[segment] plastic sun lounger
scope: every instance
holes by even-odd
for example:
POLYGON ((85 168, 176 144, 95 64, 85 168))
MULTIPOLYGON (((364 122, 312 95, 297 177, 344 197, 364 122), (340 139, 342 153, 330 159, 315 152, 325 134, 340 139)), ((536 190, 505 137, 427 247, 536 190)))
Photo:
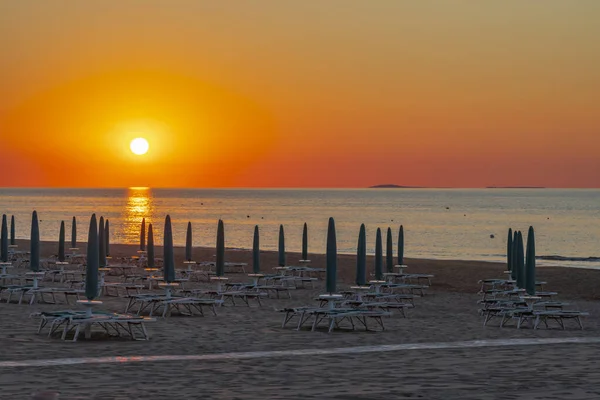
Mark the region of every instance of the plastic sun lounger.
POLYGON ((167 297, 163 295, 149 294, 129 295, 129 300, 124 313, 129 312, 136 304, 138 308, 136 315, 140 315, 148 309, 150 317, 162 307, 163 309, 162 316, 166 317, 171 315, 172 310, 177 310, 181 315, 194 316, 194 310, 198 312, 201 316, 204 316, 203 306, 209 306, 216 317, 216 306, 223 304, 223 300, 192 297, 167 297))
POLYGON ((342 307, 346 305, 359 309, 364 309, 369 311, 378 310, 389 311, 395 309, 400 310, 403 317, 407 318, 406 309, 415 307, 413 305, 405 303, 391 302, 366 302, 358 300, 349 300, 342 303, 342 307))
POLYGON ((384 289, 386 289, 392 292, 396 290, 409 291, 413 295, 418 295, 423 297, 425 293, 425 289, 430 287, 426 285, 410 284, 405 284, 399 283, 401 284, 387 284, 380 286, 384 289))
POLYGON ((77 341, 82 326, 90 335, 93 326, 97 325, 106 333, 110 336, 129 337, 133 340, 148 340, 149 336, 144 325, 147 322, 154 322, 152 318, 141 317, 125 314, 121 314, 106 312, 95 312, 90 319, 87 315, 85 311, 71 311, 48 312, 35 313, 31 315, 40 317, 40 325, 38 329, 38 335, 42 331, 44 327, 50 324, 48 336, 50 337, 62 329, 61 339, 66 340, 69 333, 73 332, 72 342, 77 341))
POLYGON ((318 325, 324 320, 328 320, 328 333, 331 333, 334 328, 340 328, 341 322, 346 321, 350 322, 352 330, 355 330, 355 321, 357 321, 365 327, 365 330, 369 331, 368 319, 372 319, 380 326, 382 330, 385 330, 382 317, 392 315, 390 312, 378 311, 350 310, 338 309, 321 309, 311 313, 311 314, 315 315, 311 331, 315 331, 318 325))
POLYGON ((534 329, 538 329, 540 322, 544 323, 547 328, 548 326, 547 320, 553 320, 557 322, 564 331, 565 329, 564 320, 569 319, 574 319, 577 323, 580 329, 583 330, 583 324, 581 318, 589 315, 589 313, 585 312, 566 310, 547 310, 543 311, 534 311, 535 318, 534 325, 534 329))
POLYGON ((84 294, 84 290, 79 289, 67 288, 56 288, 40 287, 36 289, 31 288, 30 290, 21 292, 21 296, 18 303, 21 303, 22 299, 25 295, 29 295, 30 299, 29 304, 31 305, 37 302, 41 302, 51 304, 57 304, 56 294, 61 294, 64 296, 66 304, 71 304, 69 300, 70 296, 75 297, 76 300, 80 300, 80 295, 84 294), (50 295, 52 299, 51 301, 46 300, 45 295, 50 295))
POLYGON ((414 294, 382 293, 374 293, 370 292, 368 293, 364 293, 360 295, 366 299, 371 299, 377 301, 382 301, 386 302, 392 301, 401 302, 399 303, 407 302, 414 306, 414 294))
POLYGON ((143 285, 127 283, 123 283, 105 282, 102 288, 103 291, 106 296, 110 296, 119 297, 119 289, 123 289, 125 293, 124 296, 127 297, 131 295, 130 291, 134 292, 135 294, 139 294, 141 289, 143 288, 143 285), (114 289, 114 295, 113 295, 109 289, 114 289))
POLYGON ((293 298, 292 297, 291 294, 291 290, 295 290, 295 287, 291 287, 280 285, 260 285, 255 287, 256 290, 262 291, 266 292, 269 296, 270 297, 271 292, 275 293, 277 299, 281 298, 280 297, 280 292, 286 292, 289 299, 293 298))

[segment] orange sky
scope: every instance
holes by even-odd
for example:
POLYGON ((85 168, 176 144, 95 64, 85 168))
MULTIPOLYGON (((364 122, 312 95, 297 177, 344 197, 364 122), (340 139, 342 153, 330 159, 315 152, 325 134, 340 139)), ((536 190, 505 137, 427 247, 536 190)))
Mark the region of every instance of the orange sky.
POLYGON ((474 2, 377 0, 279 1, 200 1, 116 0, 58 1, 15 0, 0 2, 0 186, 307 187, 361 187, 382 183, 423 186, 473 187, 526 185, 560 187, 600 187, 600 23, 599 0, 474 2), (139 135, 148 138, 151 148, 145 157, 130 154, 128 142, 139 135))

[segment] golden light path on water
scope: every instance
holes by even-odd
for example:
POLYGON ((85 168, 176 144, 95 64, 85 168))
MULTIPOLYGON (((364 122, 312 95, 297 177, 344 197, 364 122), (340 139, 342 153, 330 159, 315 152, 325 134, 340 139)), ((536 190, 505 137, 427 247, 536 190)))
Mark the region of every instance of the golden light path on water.
POLYGON ((144 187, 132 187, 127 190, 127 203, 123 211, 123 215, 122 217, 123 223, 121 235, 126 241, 128 243, 136 242, 138 237, 139 239, 141 222, 144 217, 146 220, 146 225, 153 223, 154 206, 150 188, 144 187))
POLYGON ((370 353, 419 350, 438 350, 468 348, 528 346, 571 344, 600 344, 600 337, 572 337, 568 338, 547 338, 513 339, 479 340, 468 341, 401 344, 335 348, 245 352, 190 355, 125 356, 87 357, 80 358, 42 359, 11 361, 0 361, 0 368, 34 367, 63 366, 87 364, 104 364, 115 363, 119 364, 147 362, 188 361, 208 361, 270 358, 300 356, 319 356, 370 353))

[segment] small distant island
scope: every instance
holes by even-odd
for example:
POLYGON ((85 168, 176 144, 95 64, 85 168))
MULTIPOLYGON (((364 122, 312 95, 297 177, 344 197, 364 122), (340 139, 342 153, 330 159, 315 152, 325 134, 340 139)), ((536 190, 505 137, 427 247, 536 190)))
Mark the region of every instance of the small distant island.
POLYGON ((382 184, 378 185, 371 186, 368 188, 396 188, 400 189, 413 188, 421 188, 423 187, 413 186, 404 186, 393 184, 382 184))
POLYGON ((504 186, 500 187, 494 186, 489 186, 485 188, 488 189, 546 189, 545 187, 525 186, 504 186))

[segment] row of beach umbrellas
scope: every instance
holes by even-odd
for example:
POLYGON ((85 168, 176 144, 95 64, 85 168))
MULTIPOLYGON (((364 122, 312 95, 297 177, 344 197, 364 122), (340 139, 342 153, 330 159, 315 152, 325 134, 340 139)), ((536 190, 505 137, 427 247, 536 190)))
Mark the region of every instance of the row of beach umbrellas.
MULTIPOLYGON (((106 258, 109 253, 109 221, 100 216, 99 222, 95 214, 91 217, 88 235, 86 282, 86 296, 90 301, 98 295, 98 268, 106 266, 106 258)), ((337 244, 334 218, 330 218, 328 224, 326 254, 326 292, 335 294, 337 277, 337 244)), ((164 282, 169 283, 175 282, 175 267, 171 218, 167 214, 164 227, 163 266, 164 282)), ((362 286, 367 284, 366 269, 366 230, 363 223, 360 228, 357 251, 356 284, 362 286)), ((38 212, 33 211, 31 229, 30 254, 30 267, 33 272, 38 272, 40 267, 40 247, 38 212)), ((225 236, 223 220, 218 220, 216 251, 216 276, 220 277, 224 275, 225 267, 225 236)), ((148 235, 146 243, 146 227, 144 218, 142 222, 140 246, 147 254, 148 267, 153 269, 155 255, 152 223, 148 227, 148 235)), ((381 230, 379 227, 376 234, 375 280, 383 280, 383 251, 381 230)), ((254 229, 252 258, 254 273, 260 273, 260 247, 259 228, 257 224, 254 229)), ((393 272, 394 265, 391 228, 387 229, 386 272, 393 272)), ((397 263, 403 265, 404 249, 404 235, 403 226, 399 227, 397 263)), ((62 220, 59 235, 59 260, 64 261, 65 241, 65 224, 62 220)), ((281 225, 279 241, 279 263, 285 265, 285 243, 283 227, 281 225)), ((192 236, 191 223, 188 223, 186 242, 186 259, 191 262, 192 236)), ((302 259, 308 259, 307 232, 307 225, 304 224, 303 232, 302 259)), ((73 249, 76 245, 76 220, 74 216, 72 225, 73 249)), ((6 218, 3 217, 3 233, 6 218)))
POLYGON ((536 281, 535 239, 534 228, 530 226, 528 232, 526 249, 524 249, 524 242, 522 232, 520 231, 509 229, 507 243, 507 266, 510 273, 511 280, 515 281, 517 288, 526 290, 527 294, 531 295, 535 295, 536 281))

